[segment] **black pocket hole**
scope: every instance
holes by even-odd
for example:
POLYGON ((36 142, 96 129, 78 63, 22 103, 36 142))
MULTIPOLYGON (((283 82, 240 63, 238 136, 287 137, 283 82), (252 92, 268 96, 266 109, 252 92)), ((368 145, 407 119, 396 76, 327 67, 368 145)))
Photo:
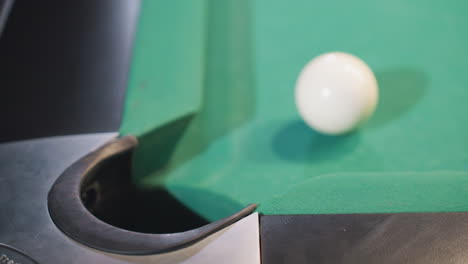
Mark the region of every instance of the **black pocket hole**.
POLYGON ((93 212, 94 210, 95 205, 97 204, 98 198, 98 192, 96 187, 94 186, 86 189, 86 190, 81 193, 81 199, 84 205, 89 211, 93 212))

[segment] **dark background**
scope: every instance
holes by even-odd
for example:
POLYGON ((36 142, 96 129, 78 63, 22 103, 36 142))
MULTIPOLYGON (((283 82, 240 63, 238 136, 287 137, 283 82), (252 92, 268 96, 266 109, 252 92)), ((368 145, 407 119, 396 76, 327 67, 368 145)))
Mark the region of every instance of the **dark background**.
MULTIPOLYGON (((88 0, 72 1, 50 0, 33 1, 17 0, 13 4, 0 39, 0 142, 31 138, 82 133, 109 132, 117 131, 120 125, 134 34, 138 12, 139 0, 88 0)), ((9 2, 0 0, 0 5, 9 2)))

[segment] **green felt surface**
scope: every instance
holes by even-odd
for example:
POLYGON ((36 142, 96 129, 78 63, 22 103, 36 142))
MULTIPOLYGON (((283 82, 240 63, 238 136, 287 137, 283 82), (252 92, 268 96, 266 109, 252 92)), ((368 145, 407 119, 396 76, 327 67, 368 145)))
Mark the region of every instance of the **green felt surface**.
POLYGON ((329 1, 215 0, 205 2, 197 9, 185 9, 177 4, 187 1, 156 1, 163 6, 170 6, 165 19, 151 14, 163 11, 147 4, 141 16, 122 134, 134 133, 139 136, 141 145, 135 159, 136 180, 147 188, 163 185, 184 203, 209 219, 216 219, 231 213, 249 203, 260 203, 259 211, 270 214, 381 212, 468 211, 468 51, 468 2, 456 0, 442 1, 403 0, 389 1, 358 0, 354 1, 329 1), (308 60, 324 52, 338 50, 353 53, 368 63, 375 73, 380 86, 380 100, 376 113, 365 126, 351 134, 337 137, 323 136, 306 127, 300 119, 295 108, 293 92, 296 76, 308 60), (146 39, 173 42, 173 23, 178 24, 182 20, 195 27, 180 33, 184 39, 189 35, 200 41, 196 49, 191 42, 163 46, 149 45, 146 39), (197 53, 190 68, 174 69, 183 58, 175 56, 176 61, 157 59, 153 54, 165 54, 166 50, 175 54, 197 53), (145 90, 139 87, 140 76, 152 85, 145 90), (177 78, 180 73, 184 83, 164 82, 165 78, 177 78), (132 107, 132 103, 139 100, 146 102, 146 107, 132 107), (161 30, 157 35, 152 30, 153 26, 161 30), (194 103, 198 94, 202 104, 194 103), (191 76, 195 81, 187 81, 184 76, 191 76), (186 17, 191 11, 198 14, 186 17))
POLYGON ((191 114, 197 111, 201 104, 204 72, 205 46, 205 18, 206 6, 204 1, 182 1, 151 0, 142 2, 129 80, 129 88, 127 92, 122 124, 120 130, 121 134, 144 135, 172 120, 191 114))

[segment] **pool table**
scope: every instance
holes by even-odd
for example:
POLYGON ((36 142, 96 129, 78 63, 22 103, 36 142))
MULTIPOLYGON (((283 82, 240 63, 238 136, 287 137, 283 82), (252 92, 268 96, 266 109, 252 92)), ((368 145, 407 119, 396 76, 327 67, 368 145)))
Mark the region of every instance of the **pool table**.
POLYGON ((0 211, 0 261, 20 260, 26 263, 68 262, 75 263, 298 263, 468 263, 468 73, 468 17, 468 3, 460 0, 437 1, 407 0, 385 1, 358 0, 354 1, 200 0, 86 1, 74 3, 69 10, 58 1, 48 0, 33 9, 44 15, 30 23, 19 22, 32 15, 23 2, 14 3, 0 43, 0 53, 6 62, 0 65, 9 86, 20 87, 7 92, 6 123, 13 125, 0 132, 0 211), (301 120, 294 102, 295 82, 302 68, 314 57, 329 51, 341 51, 354 54, 366 62, 374 72, 379 86, 379 101, 375 114, 354 132, 338 136, 323 135, 310 128, 301 120), (22 80, 17 72, 35 72, 22 80), (46 27, 44 40, 35 33, 46 27), (25 100, 24 94, 43 100, 25 100))
POLYGON ((137 135, 140 145, 134 158, 135 181, 144 188, 163 187, 185 204, 207 219, 214 220, 233 212, 250 203, 259 203, 258 211, 267 214, 287 214, 437 212, 468 211, 468 100, 467 83, 468 53, 463 51, 468 44, 468 20, 464 18, 468 5, 462 1, 435 2, 398 0, 390 2, 361 0, 357 1, 223 1, 143 1, 136 38, 120 135, 137 135), (327 51, 344 51, 357 55, 370 65, 379 83, 379 102, 376 112, 368 122, 356 131, 342 136, 325 136, 307 127, 299 117, 294 101, 295 81, 303 66, 314 57, 327 51))

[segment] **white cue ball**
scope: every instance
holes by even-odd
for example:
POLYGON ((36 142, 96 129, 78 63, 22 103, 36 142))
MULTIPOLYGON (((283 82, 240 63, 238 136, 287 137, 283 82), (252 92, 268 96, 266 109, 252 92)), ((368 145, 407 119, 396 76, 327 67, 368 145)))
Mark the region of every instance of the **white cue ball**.
POLYGON ((375 110, 378 99, 378 88, 377 81, 372 71, 365 62, 353 55, 341 52, 331 52, 319 56, 310 61, 304 68, 300 74, 296 84, 295 95, 296 105, 301 116, 308 125, 321 133, 335 135, 346 133, 356 128, 369 118, 375 110))

